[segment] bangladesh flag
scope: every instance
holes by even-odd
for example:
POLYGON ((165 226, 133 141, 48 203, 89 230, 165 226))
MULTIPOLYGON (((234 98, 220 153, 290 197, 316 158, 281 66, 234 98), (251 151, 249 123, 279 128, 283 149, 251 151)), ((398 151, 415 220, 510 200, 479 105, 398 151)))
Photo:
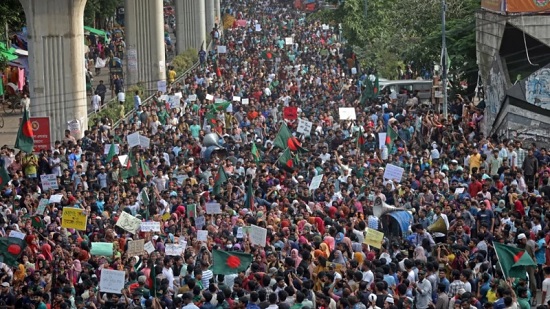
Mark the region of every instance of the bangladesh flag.
POLYGON ((212 111, 208 111, 205 115, 205 119, 206 119, 208 125, 215 126, 217 124, 216 113, 215 111, 211 110, 212 111))
POLYGON ((10 266, 15 267, 19 265, 18 260, 22 254, 26 246, 25 240, 19 238, 13 237, 4 237, 0 239, 0 262, 6 263, 10 266))
POLYGON ((218 171, 217 176, 216 174, 215 181, 213 191, 214 195, 218 195, 221 187, 224 183, 226 183, 228 179, 228 177, 222 165, 220 165, 218 171))
POLYGON ((150 202, 150 200, 146 190, 146 188, 143 188, 140 194, 141 200, 141 201, 145 206, 149 206, 150 202))
POLYGON ((361 126, 358 131, 358 135, 356 139, 357 145, 357 150, 360 152, 362 152, 363 145, 365 144, 365 139, 363 135, 362 128, 361 126))
POLYGON ((30 120, 28 111, 25 108, 19 129, 17 135, 15 145, 14 147, 24 152, 28 153, 32 153, 34 145, 34 136, 31 122, 30 120))
POLYGON ((288 142, 293 136, 291 132, 285 123, 283 123, 280 128, 278 134, 275 139, 274 142, 274 146, 284 150, 288 148, 288 142))
POLYGON ((214 111, 225 111, 231 104, 231 103, 227 101, 225 101, 221 102, 215 103, 211 105, 211 110, 214 111))
POLYGON ((31 224, 33 228, 38 229, 43 229, 46 227, 40 216, 36 215, 31 217, 31 224))
POLYGON ((145 162, 145 160, 141 159, 140 164, 141 169, 143 174, 145 177, 149 176, 153 176, 153 175, 149 167, 145 162))
POLYGON ((254 203, 255 199, 254 192, 252 184, 253 182, 250 180, 248 183, 246 195, 246 199, 244 205, 244 207, 250 210, 253 210, 254 208, 254 203))
POLYGON ((526 267, 535 267, 537 266, 529 254, 526 253, 525 250, 502 244, 495 242, 493 244, 496 253, 503 272, 506 278, 515 278, 526 279, 526 267))
POLYGON ((295 165, 298 163, 293 157, 291 152, 289 148, 286 148, 284 152, 281 155, 278 160, 279 165, 280 163, 281 168, 288 172, 292 173, 294 170, 295 165))
POLYGON ((134 155, 131 151, 128 157, 126 168, 121 171, 121 175, 123 179, 126 179, 130 177, 136 176, 139 174, 137 166, 137 162, 135 160, 134 155))
POLYGON ((256 164, 259 164, 261 158, 259 157, 261 156, 259 151, 255 143, 253 141, 252 143, 252 147, 251 149, 252 155, 256 164))
POLYGON ((106 162, 111 162, 115 155, 116 145, 113 143, 111 143, 110 146, 109 151, 107 155, 106 162))
POLYGON ((388 148, 388 151, 391 153, 395 140, 398 138, 398 135, 391 125, 388 125, 387 129, 386 140, 386 144, 388 148))
POLYGON ((252 262, 253 258, 251 254, 238 252, 230 252, 218 250, 213 250, 212 256, 213 258, 212 272, 216 275, 224 275, 237 274, 247 270, 252 262))
POLYGON ((376 75, 375 80, 373 86, 373 91, 374 97, 378 96, 379 90, 380 88, 378 75, 377 77, 376 75))
POLYGON ((4 167, 0 167, 0 190, 4 188, 8 183, 11 179, 9 175, 4 167))

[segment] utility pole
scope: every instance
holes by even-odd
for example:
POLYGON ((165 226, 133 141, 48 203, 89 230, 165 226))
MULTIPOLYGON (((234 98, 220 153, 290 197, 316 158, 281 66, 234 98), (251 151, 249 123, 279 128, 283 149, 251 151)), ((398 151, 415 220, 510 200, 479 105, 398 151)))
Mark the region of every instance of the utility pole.
POLYGON ((448 111, 447 84, 447 72, 448 70, 447 65, 448 61, 447 56, 448 58, 446 43, 446 4, 445 0, 441 0, 442 6, 442 54, 441 59, 443 59, 442 64, 442 70, 443 104, 443 115, 444 119, 447 119, 448 111))

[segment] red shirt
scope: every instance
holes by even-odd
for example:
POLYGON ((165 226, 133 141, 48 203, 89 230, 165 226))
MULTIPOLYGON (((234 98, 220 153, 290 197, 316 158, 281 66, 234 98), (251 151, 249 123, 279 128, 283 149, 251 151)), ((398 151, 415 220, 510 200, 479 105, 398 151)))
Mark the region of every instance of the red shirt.
POLYGON ((482 189, 482 183, 479 181, 477 180, 473 182, 469 185, 469 193, 472 198, 476 197, 478 192, 480 192, 482 189))

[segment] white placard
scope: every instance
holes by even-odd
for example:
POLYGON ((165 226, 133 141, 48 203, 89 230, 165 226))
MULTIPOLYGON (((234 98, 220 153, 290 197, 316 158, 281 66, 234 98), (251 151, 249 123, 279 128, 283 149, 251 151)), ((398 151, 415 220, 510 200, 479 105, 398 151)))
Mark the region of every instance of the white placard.
POLYGON ((117 226, 133 234, 134 234, 140 229, 141 225, 141 220, 140 220, 133 216, 123 211, 119 217, 117 221, 116 226, 117 226))
POLYGON ((293 38, 291 37, 286 37, 285 40, 285 45, 293 45, 293 38))
POLYGON ((195 102, 197 99, 197 95, 195 94, 191 95, 190 94, 188 98, 190 102, 195 102))
POLYGON ((148 254, 150 254, 155 251, 155 248, 151 241, 150 241, 144 244, 144 250, 147 251, 148 254))
POLYGON ((297 132, 304 135, 305 136, 310 136, 311 131, 313 126, 313 123, 304 119, 300 118, 298 122, 297 132))
POLYGON ((103 292, 121 294, 124 288, 125 280, 125 271, 120 271, 103 268, 101 270, 101 274, 99 286, 100 286, 100 291, 103 292))
POLYGON ((464 187, 458 187, 457 189, 456 187, 454 194, 458 194, 456 195, 464 193, 465 189, 464 187))
POLYGON ((227 49, 226 46, 220 45, 217 48, 217 50, 219 54, 223 54, 227 53, 227 49))
MULTIPOLYGON (((110 150, 111 144, 104 144, 104 154, 107 155, 108 155, 108 154, 110 150)), ((119 144, 115 144, 115 153, 117 156, 120 152, 120 146, 119 144)))
POLYGON ((157 89, 158 91, 163 93, 167 92, 167 82, 163 80, 157 82, 157 89))
POLYGON ((150 139, 144 136, 139 135, 141 136, 139 138, 139 143, 140 147, 145 148, 147 148, 146 149, 150 147, 150 139))
POLYGON ((222 212, 221 208, 221 204, 219 203, 215 203, 216 202, 212 203, 206 203, 206 213, 209 214, 221 214, 222 212))
POLYGON ((129 155, 122 155, 118 156, 118 159, 122 166, 126 167, 127 166, 128 156, 129 155))
POLYGON ((144 239, 139 239, 141 240, 136 240, 130 241, 128 242, 128 246, 127 255, 131 256, 136 255, 140 255, 143 253, 144 249, 144 239))
POLYGON ((183 252, 183 248, 181 244, 166 244, 165 247, 165 255, 172 256, 178 256, 182 254, 183 252))
POLYGON ((52 195, 49 200, 49 202, 50 204, 55 203, 61 203, 61 198, 62 200, 63 196, 62 194, 58 194, 56 195, 52 195))
POLYGON ((385 132, 381 132, 383 133, 378 133, 378 137, 379 147, 381 150, 385 146, 387 133, 385 132))
POLYGON ((136 133, 129 134, 127 137, 127 141, 130 148, 141 145, 140 144, 140 136, 139 132, 134 132, 136 133))
POLYGON ((329 25, 326 24, 322 24, 322 30, 329 30, 330 26, 329 28, 329 25))
POLYGON ((319 188, 323 178, 323 174, 321 174, 313 177, 311 182, 309 186, 309 190, 315 190, 319 188))
POLYGON ((9 238, 10 237, 18 238, 24 240, 26 236, 26 234, 19 231, 13 230, 11 230, 9 234, 9 238))
POLYGON ((253 245, 258 245, 262 247, 266 246, 267 233, 267 229, 254 225, 252 225, 249 231, 249 235, 250 243, 253 245))
POLYGON ((160 232, 160 222, 157 222, 152 221, 148 222, 141 222, 140 229, 143 232, 152 232, 150 231, 156 232, 160 232))
POLYGON ((199 216, 195 218, 195 225, 197 229, 202 229, 202 227, 206 224, 206 220, 204 216, 199 216))
POLYGON ((351 107, 340 107, 339 110, 339 120, 356 120, 356 117, 355 108, 351 107))
POLYGON ((182 245, 183 252, 185 252, 187 245, 187 241, 182 237, 181 236, 179 240, 181 247, 182 245))
POLYGON ((258 32, 262 31, 261 25, 259 24, 255 24, 255 31, 258 32))
POLYGON ((178 97, 174 95, 169 95, 167 98, 167 102, 169 105, 171 109, 177 108, 180 107, 180 103, 178 97))
POLYGON ((197 233, 197 240, 202 242, 206 242, 208 238, 208 231, 204 230, 198 230, 197 233))
POLYGON ((249 103, 249 98, 242 98, 241 104, 242 103, 244 105, 248 105, 249 103))
POLYGON ((237 229, 237 233, 236 238, 238 239, 242 239, 244 236, 243 229, 242 227, 238 227, 237 229))
POLYGON ((206 100, 209 100, 210 101, 214 100, 214 96, 210 94, 207 94, 206 96, 206 100))
POLYGON ((170 166, 170 157, 168 153, 164 152, 163 154, 163 158, 166 162, 167 165, 170 166))
POLYGON ((384 173, 383 178, 393 181, 394 180, 400 183, 404 172, 404 169, 395 165, 391 164, 387 164, 384 173))
POLYGON ((48 174, 44 175, 40 175, 41 182, 43 191, 47 191, 51 189, 55 190, 59 189, 59 188, 57 180, 57 176, 54 174, 48 174))
POLYGON ((233 96, 233 101, 236 102, 240 102, 241 101, 241 97, 237 96, 233 96))
POLYGON ((357 74, 357 68, 356 67, 352 67, 351 70, 351 74, 353 75, 357 74))

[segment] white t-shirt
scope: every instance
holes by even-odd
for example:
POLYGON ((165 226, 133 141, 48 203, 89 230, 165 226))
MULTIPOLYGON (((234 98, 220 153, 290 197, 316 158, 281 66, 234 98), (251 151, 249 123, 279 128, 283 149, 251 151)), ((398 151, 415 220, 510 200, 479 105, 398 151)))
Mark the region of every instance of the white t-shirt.
POLYGON ((550 278, 547 278, 543 280, 542 285, 542 292, 546 292, 546 296, 542 304, 547 304, 550 299, 550 278))
POLYGON ((371 270, 367 270, 369 271, 363 272, 363 276, 362 280, 370 284, 371 283, 374 281, 374 276, 372 271, 371 270))
POLYGON ((125 102, 125 93, 122 91, 117 94, 117 98, 118 102, 125 102))

